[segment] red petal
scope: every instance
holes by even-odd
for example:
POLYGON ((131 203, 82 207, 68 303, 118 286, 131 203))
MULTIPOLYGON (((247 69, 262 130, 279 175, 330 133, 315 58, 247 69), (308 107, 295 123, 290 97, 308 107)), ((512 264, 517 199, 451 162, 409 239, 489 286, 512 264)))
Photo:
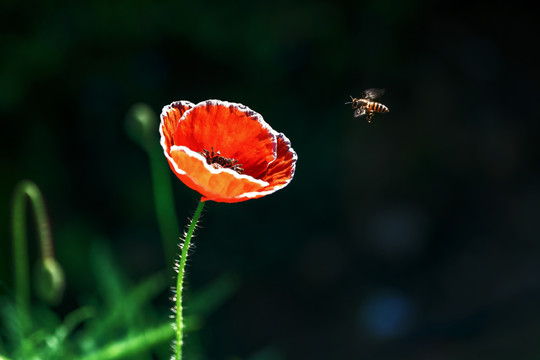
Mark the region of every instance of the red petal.
POLYGON ((292 148, 289 140, 283 133, 277 133, 277 159, 269 165, 267 173, 261 179, 271 184, 264 190, 275 189, 277 187, 281 188, 288 184, 292 179, 294 175, 296 166, 297 156, 296 152, 292 148))
POLYGON ((277 159, 268 166, 268 171, 260 178, 270 184, 256 192, 242 194, 237 199, 237 201, 242 201, 250 199, 253 199, 268 195, 286 186, 292 179, 294 175, 296 166, 297 155, 291 146, 290 142, 286 136, 281 133, 277 133, 277 159))
POLYGON ((161 114, 160 135, 161 133, 161 145, 167 153, 173 144, 173 136, 176 129, 178 123, 185 112, 195 106, 195 105, 190 102, 186 101, 178 101, 164 107, 161 114))
POLYGON ((276 142, 275 133, 264 121, 260 115, 243 105, 216 100, 209 100, 198 104, 187 112, 178 125, 174 134, 173 143, 180 146, 185 146, 196 152, 200 152, 205 149, 210 151, 212 147, 224 157, 236 159, 242 166, 245 174, 257 178, 267 170, 268 164, 276 159, 276 142))
POLYGON ((228 169, 216 169, 206 163, 205 157, 183 146, 173 146, 171 149, 169 159, 171 166, 180 180, 186 185, 199 193, 203 196, 203 200, 212 200, 220 202, 235 202, 244 200, 237 198, 243 194, 256 192, 268 185, 266 182, 255 179, 250 176, 239 174, 232 170, 228 169))

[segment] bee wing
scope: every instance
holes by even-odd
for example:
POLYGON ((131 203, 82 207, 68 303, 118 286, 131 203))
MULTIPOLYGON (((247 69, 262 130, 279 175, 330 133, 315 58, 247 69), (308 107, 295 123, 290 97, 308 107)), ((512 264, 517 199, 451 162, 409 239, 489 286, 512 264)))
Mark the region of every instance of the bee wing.
POLYGON ((384 94, 385 90, 386 89, 382 89, 373 88, 365 90, 361 93, 361 97, 368 100, 375 100, 379 98, 384 94))
POLYGON ((366 111, 365 107, 361 107, 357 108, 354 112, 354 114, 353 114, 355 118, 358 117, 360 117, 366 114, 366 111))

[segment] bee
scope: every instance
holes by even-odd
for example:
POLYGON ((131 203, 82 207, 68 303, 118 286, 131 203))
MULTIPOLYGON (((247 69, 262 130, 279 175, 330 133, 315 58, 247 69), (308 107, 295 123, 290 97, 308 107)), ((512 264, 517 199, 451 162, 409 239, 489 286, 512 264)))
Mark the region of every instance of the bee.
POLYGON ((381 97, 384 93, 386 89, 378 89, 372 88, 366 90, 362 92, 360 98, 354 98, 351 96, 351 101, 344 104, 352 104, 352 109, 355 109, 354 113, 354 117, 358 117, 366 115, 366 120, 370 123, 373 117, 376 112, 381 113, 385 113, 390 111, 386 106, 381 103, 374 101, 381 97))

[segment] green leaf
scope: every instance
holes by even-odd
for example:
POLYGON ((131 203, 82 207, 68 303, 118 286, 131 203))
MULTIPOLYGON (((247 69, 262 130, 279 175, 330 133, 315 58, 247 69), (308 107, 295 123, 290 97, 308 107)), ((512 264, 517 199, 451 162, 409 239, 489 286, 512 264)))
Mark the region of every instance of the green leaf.
POLYGON ((159 344, 171 340, 174 333, 171 323, 167 323, 158 327, 147 330, 127 337, 118 341, 111 342, 98 351, 83 357, 79 360, 109 360, 125 358, 147 350, 159 344))

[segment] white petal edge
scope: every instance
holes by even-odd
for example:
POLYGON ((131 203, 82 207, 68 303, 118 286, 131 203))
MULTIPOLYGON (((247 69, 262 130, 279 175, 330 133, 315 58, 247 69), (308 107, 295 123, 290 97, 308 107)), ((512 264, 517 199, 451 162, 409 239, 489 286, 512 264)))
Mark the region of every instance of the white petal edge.
MULTIPOLYGON (((163 107, 160 115, 160 119, 161 119, 159 128, 160 136, 160 143, 163 149, 164 153, 170 164, 172 164, 176 172, 182 175, 187 174, 182 170, 180 169, 174 161, 169 155, 166 148, 165 141, 165 137, 163 132, 164 122, 164 116, 166 116, 170 110, 176 108, 172 105, 180 104, 182 106, 190 106, 191 108, 187 110, 189 110, 195 106, 194 104, 188 101, 183 100, 179 101, 176 101, 170 104, 163 107)), ((179 120, 182 118, 185 112, 179 120)))
MULTIPOLYGON (((236 178, 242 180, 246 180, 264 187, 269 185, 269 183, 265 181, 256 179, 251 176, 243 174, 240 174, 235 171, 231 169, 225 168, 215 168, 208 164, 204 156, 199 153, 192 150, 185 146, 172 145, 170 151, 182 151, 186 153, 191 157, 196 158, 201 161, 207 170, 213 174, 219 174, 223 172, 228 173, 232 175, 236 178)), ((178 164, 177 164, 171 159, 174 165, 175 169, 180 170, 182 175, 186 174, 186 172, 178 168, 178 164)))

